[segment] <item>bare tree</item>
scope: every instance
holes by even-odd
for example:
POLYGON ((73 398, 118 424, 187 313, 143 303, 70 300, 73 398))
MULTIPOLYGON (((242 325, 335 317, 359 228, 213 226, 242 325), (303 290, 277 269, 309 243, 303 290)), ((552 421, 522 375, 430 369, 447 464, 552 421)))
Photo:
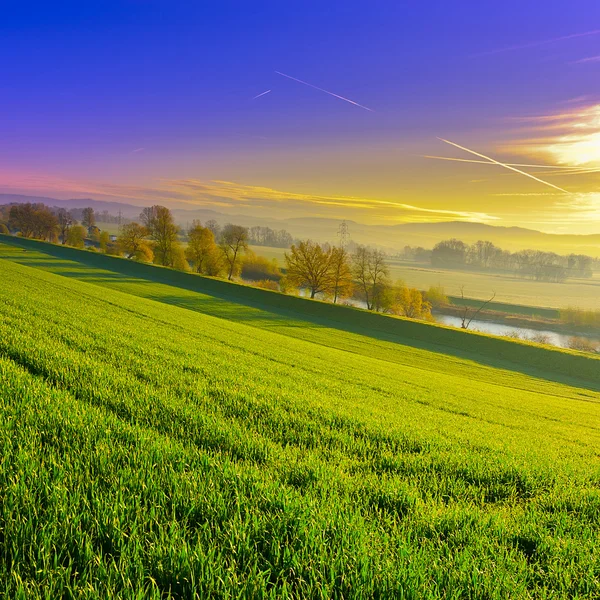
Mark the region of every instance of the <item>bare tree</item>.
POLYGON ((336 303, 339 298, 351 297, 353 290, 353 285, 352 272, 350 262, 350 256, 345 246, 332 247, 331 254, 330 268, 331 278, 331 292, 333 295, 333 302, 336 303))
POLYGON ((82 214, 82 225, 88 229, 96 225, 96 219, 94 209, 89 207, 83 209, 82 214))
POLYGON ((205 226, 208 229, 212 232, 214 237, 216 241, 218 241, 220 236, 221 230, 221 228, 217 221, 213 219, 209 219, 211 220, 206 221, 205 226))
POLYGON ((363 294, 368 310, 373 310, 379 307, 381 297, 385 289, 388 285, 389 270, 386 264, 384 253, 378 250, 373 250, 363 246, 359 246, 356 251, 353 257, 353 270, 354 276, 363 294))
POLYGON ((248 245, 248 232, 247 228, 238 225, 226 224, 221 233, 219 246, 220 246, 224 258, 228 266, 228 279, 231 280, 236 269, 239 265, 239 260, 243 252, 247 251, 248 245))
POLYGON ((73 220, 69 212, 65 208, 60 208, 57 212, 58 227, 59 231, 59 236, 63 245, 65 244, 68 236, 69 230, 73 223, 73 220))
POLYGON ((461 328, 468 329, 471 323, 480 312, 489 304, 493 301, 497 293, 494 291, 492 296, 479 307, 475 312, 471 314, 471 308, 465 303, 464 292, 464 285, 460 287, 461 293, 461 297, 463 304, 461 318, 461 328))

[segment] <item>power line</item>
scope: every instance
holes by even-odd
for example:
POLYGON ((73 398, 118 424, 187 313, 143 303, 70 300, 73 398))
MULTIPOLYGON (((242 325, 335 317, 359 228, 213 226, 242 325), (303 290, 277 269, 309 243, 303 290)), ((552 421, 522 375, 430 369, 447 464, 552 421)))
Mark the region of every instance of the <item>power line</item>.
POLYGON ((345 248, 349 240, 349 229, 347 224, 345 220, 339 225, 338 231, 338 235, 340 247, 345 248))

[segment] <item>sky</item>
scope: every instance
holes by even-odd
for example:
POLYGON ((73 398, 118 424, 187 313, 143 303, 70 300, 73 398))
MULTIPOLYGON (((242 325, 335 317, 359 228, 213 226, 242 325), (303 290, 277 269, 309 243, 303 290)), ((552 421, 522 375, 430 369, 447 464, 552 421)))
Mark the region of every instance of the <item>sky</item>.
POLYGON ((89 2, 35 2, 3 0, 0 29, 0 192, 67 198, 80 197, 192 208, 200 206, 228 213, 262 215, 269 218, 324 217, 374 224, 455 220, 478 221, 496 225, 516 225, 557 233, 600 233, 600 3, 596 0, 555 1, 453 2, 342 1, 305 0, 190 2, 141 0, 89 2))

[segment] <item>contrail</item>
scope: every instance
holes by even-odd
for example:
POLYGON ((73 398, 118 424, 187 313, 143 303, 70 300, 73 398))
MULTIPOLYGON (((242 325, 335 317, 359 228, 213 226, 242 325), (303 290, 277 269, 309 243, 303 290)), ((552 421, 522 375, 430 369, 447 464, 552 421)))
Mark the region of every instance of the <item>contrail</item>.
POLYGON ((347 102, 363 109, 371 112, 375 112, 374 110, 349 99, 326 90, 304 81, 277 71, 275 73, 315 89, 347 102))
POLYGON ((250 99, 253 100, 254 100, 271 92, 273 90, 268 90, 259 94, 252 98, 250 99))
POLYGON ((579 168, 574 170, 568 171, 553 171, 545 173, 545 175, 559 175, 563 176, 568 175, 574 175, 591 174, 600 172, 600 168, 589 168, 585 169, 583 168, 579 168))
MULTIPOLYGON (((553 165, 530 164, 510 163, 504 163, 506 166, 519 167, 540 168, 573 171, 573 172, 578 171, 587 172, 589 169, 582 167, 577 167, 553 165)), ((449 157, 445 157, 430 155, 422 155, 422 157, 432 159, 451 161, 464 162, 482 164, 491 164, 487 161, 470 159, 464 159, 449 157)))
POLYGON ((569 64, 578 64, 591 63, 600 62, 600 55, 596 56, 593 56, 584 58, 574 61, 573 61, 569 64))
POLYGON ((502 163, 491 158, 450 141, 442 138, 438 138, 439 140, 479 157, 487 160, 494 164, 523 175, 536 181, 543 184, 558 190, 566 194, 571 194, 568 191, 555 185, 538 178, 530 174, 520 170, 512 166, 502 163))
POLYGON ((576 38, 592 36, 600 34, 600 30, 593 30, 587 32, 577 33, 545 40, 536 41, 514 46, 497 49, 474 54, 473 56, 480 56, 496 54, 511 51, 536 47, 551 44, 557 42, 564 41, 576 38))

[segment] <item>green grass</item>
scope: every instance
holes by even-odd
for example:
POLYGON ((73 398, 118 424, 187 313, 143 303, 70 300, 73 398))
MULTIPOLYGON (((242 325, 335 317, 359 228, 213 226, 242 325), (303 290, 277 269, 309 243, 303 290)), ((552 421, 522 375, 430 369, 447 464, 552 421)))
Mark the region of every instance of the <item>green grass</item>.
POLYGON ((0 578, 6 597, 241 598, 508 598, 597 597, 600 592, 600 404, 598 359, 393 319, 76 251, 31 242, 27 248, 0 246, 0 578))
MULTIPOLYGON (((372 314, 363 310, 317 302, 241 285, 103 255, 21 238, 4 237, 12 245, 0 244, 0 256, 31 266, 143 297, 282 333, 286 335, 342 348, 371 342, 361 337, 357 342, 356 333, 389 343, 382 352, 378 342, 372 352, 385 354, 397 342, 419 348, 477 360, 495 367, 507 368, 576 385, 600 385, 599 362, 574 353, 556 352, 526 344, 475 333, 467 333, 446 327, 428 325, 404 319, 372 314)), ((407 364, 413 360, 412 348, 405 356, 407 364)))

